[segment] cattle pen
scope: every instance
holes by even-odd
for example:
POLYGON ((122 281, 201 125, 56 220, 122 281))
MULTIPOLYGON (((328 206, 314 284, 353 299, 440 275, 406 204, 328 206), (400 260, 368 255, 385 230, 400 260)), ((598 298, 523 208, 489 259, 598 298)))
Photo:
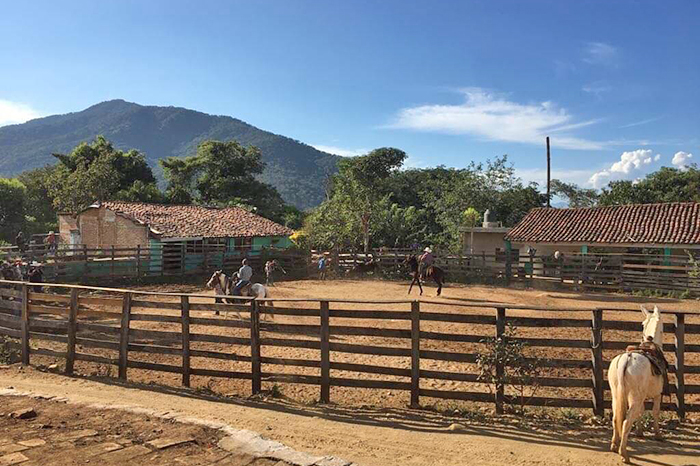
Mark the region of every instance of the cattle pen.
MULTIPOLYGON (((605 377, 608 362, 629 344, 638 343, 641 329, 638 309, 542 307, 516 304, 434 300, 388 300, 289 298, 264 301, 241 299, 239 304, 213 304, 213 295, 157 292, 60 284, 42 284, 44 291, 35 293, 32 284, 0 280, 0 334, 18 340, 23 364, 36 360, 60 362, 67 374, 88 373, 97 366, 108 376, 115 367, 118 379, 206 388, 211 379, 224 380, 229 391, 239 395, 255 394, 280 386, 301 388, 289 392, 326 403, 339 397, 360 403, 375 399, 371 393, 394 397, 397 402, 416 407, 428 402, 471 402, 492 404, 498 414, 517 403, 513 385, 491 387, 479 378, 476 361, 488 337, 504 337, 508 325, 517 327, 517 338, 541 359, 546 372, 536 380, 537 393, 524 400, 530 406, 589 409, 598 416, 610 407, 609 390, 605 377)), ((700 411, 700 315, 694 311, 664 309, 665 350, 670 363, 670 403, 665 396, 662 409, 675 412, 681 418, 700 411)))

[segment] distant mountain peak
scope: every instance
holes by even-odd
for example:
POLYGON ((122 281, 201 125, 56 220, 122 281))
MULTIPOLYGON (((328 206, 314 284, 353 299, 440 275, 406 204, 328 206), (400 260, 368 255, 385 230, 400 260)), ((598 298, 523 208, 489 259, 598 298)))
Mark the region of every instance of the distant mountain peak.
POLYGON ((98 135, 103 135, 121 149, 137 149, 143 152, 152 166, 160 173, 157 161, 168 156, 182 156, 194 154, 199 143, 208 139, 235 140, 244 145, 253 145, 260 148, 267 167, 261 179, 270 183, 278 189, 285 200, 301 208, 313 207, 323 200, 323 183, 318 182, 336 170, 337 156, 325 153, 299 141, 263 130, 230 116, 216 116, 180 107, 147 106, 121 99, 112 99, 91 106, 82 111, 37 119, 18 125, 0 127, 0 175, 7 176, 55 162, 51 154, 68 152, 81 142, 91 140, 98 135))

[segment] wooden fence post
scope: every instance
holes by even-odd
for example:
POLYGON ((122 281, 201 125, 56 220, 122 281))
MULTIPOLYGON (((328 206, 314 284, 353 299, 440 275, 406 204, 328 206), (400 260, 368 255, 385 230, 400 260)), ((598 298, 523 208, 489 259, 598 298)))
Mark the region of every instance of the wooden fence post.
POLYGON ((675 342, 675 357, 676 379, 676 384, 677 414, 682 421, 685 417, 686 411, 684 396, 685 394, 684 373, 684 345, 685 328, 684 315, 680 313, 676 315, 675 342))
POLYGON ((68 321, 68 341, 66 361, 65 372, 68 375, 72 375, 74 370, 74 365, 76 349, 76 336, 77 324, 78 302, 78 289, 72 288, 70 295, 70 305, 68 321))
POLYGON ((21 291, 22 295, 21 322, 21 357, 23 365, 29 365, 30 361, 29 332, 29 290, 28 285, 24 284, 23 283, 21 291))
POLYGON ((506 251, 505 276, 506 286, 509 286, 511 284, 512 274, 512 252, 510 248, 507 248, 506 251))
POLYGON ((119 369, 118 377, 123 380, 127 380, 128 351, 131 305, 132 296, 131 293, 125 293, 123 299, 123 306, 121 320, 120 336, 119 359, 119 369))
POLYGON ((180 258, 181 276, 185 276, 186 251, 187 252, 186 248, 186 244, 184 240, 181 244, 181 253, 180 258))
POLYGON ((603 324, 603 309, 593 310, 592 323, 592 338, 591 342, 593 374, 592 373, 593 390, 593 394, 592 398, 594 415, 600 417, 604 417, 604 391, 603 368, 603 350, 602 346, 603 342, 602 332, 603 324))
POLYGON ((320 401, 323 403, 330 403, 330 342, 329 301, 321 301, 320 306, 320 328, 321 370, 321 388, 320 401))
POLYGON ((420 303, 418 300, 414 300, 411 304, 411 396, 410 404, 412 408, 419 408, 420 372, 420 303))
POLYGON ((255 395, 261 391, 261 372, 260 335, 259 318, 260 320, 258 303, 254 298, 251 302, 251 315, 250 319, 251 331, 251 360, 252 382, 252 394, 255 395))
MULTIPOLYGON (((501 362, 497 360, 496 367, 496 378, 497 380, 495 394, 496 414, 504 414, 504 385, 503 381, 505 368, 501 362)), ((505 326, 506 308, 497 307, 496 326, 496 338, 499 339, 503 338, 505 333, 505 326)))
POLYGON ((111 252, 110 271, 110 278, 112 279, 114 278, 115 262, 115 248, 113 244, 111 247, 111 252))
POLYGON ((191 371, 190 362, 190 310, 189 297, 184 294, 181 298, 181 308, 182 330, 182 362, 183 366, 182 381, 183 386, 190 387, 190 369, 191 371))
POLYGON ((136 271, 137 279, 140 279, 141 275, 141 248, 140 244, 138 244, 136 250, 136 271))

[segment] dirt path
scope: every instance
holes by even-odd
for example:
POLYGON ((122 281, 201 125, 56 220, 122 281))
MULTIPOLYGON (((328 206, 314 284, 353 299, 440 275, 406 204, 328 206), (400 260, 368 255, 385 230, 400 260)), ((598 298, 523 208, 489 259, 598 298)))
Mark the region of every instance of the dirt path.
MULTIPOLYGON (((275 400, 257 400, 234 398, 213 401, 196 392, 179 390, 156 386, 121 386, 111 381, 90 381, 13 367, 0 370, 0 389, 13 388, 21 392, 63 397, 77 403, 126 405, 218 422, 224 422, 236 428, 253 430, 298 450, 314 454, 338 456, 365 466, 419 465, 452 466, 463 464, 484 465, 558 465, 583 466, 620 464, 619 457, 607 451, 609 433, 607 428, 590 426, 573 430, 559 429, 547 430, 534 426, 517 427, 509 424, 472 423, 451 431, 448 426, 457 421, 428 411, 388 410, 355 408, 302 406, 275 400)), ((636 439, 631 442, 632 455, 637 464, 654 466, 669 465, 700 465, 700 434, 697 425, 677 429, 666 442, 636 439)))

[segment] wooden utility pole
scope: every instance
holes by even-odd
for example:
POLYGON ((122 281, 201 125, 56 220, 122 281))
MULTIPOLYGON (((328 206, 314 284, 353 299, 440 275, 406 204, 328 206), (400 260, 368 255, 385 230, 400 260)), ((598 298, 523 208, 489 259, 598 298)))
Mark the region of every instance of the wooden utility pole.
POLYGON ((547 161, 547 208, 551 207, 551 169, 550 146, 550 138, 546 137, 547 161))

